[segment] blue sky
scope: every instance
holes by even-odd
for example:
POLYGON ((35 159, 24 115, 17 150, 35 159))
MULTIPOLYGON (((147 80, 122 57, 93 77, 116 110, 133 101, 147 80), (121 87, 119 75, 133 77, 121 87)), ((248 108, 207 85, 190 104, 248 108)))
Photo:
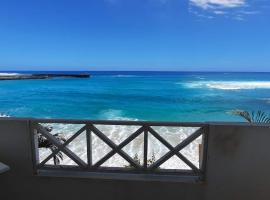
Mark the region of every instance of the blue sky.
POLYGON ((270 2, 266 0, 31 0, 0 0, 0 70, 158 70, 191 71, 270 71, 270 2))

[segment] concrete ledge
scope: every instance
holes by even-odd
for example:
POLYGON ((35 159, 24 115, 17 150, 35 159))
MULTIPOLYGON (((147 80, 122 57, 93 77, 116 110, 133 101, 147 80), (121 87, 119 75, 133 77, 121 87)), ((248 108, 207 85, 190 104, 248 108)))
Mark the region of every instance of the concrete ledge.
MULTIPOLYGON (((0 118, 0 157, 1 161, 8 164, 12 170, 0 176, 1 199, 13 200, 22 199, 33 199, 46 200, 50 199, 69 200, 79 199, 118 200, 139 200, 150 199, 161 200, 170 199, 193 200, 252 200, 256 199, 261 200, 270 200, 270 194, 269 190, 270 180, 270 175, 269 171, 270 161, 269 151, 270 131, 270 125, 260 125, 240 123, 230 123, 212 122, 208 124, 209 128, 207 151, 207 164, 206 168, 205 181, 201 183, 186 183, 185 177, 174 177, 172 182, 168 176, 166 181, 157 181, 161 177, 155 176, 142 177, 141 175, 128 175, 120 177, 119 174, 80 173, 76 174, 72 173, 59 172, 52 174, 51 172, 41 171, 37 174, 33 164, 33 158, 31 144, 30 120, 34 119, 0 118)), ((120 123, 133 124, 133 122, 122 122, 120 123)), ((78 119, 77 123, 82 123, 78 119)), ((177 123, 179 126, 183 123, 177 123)))
POLYGON ((107 173, 97 172, 88 172, 70 171, 60 170, 56 171, 46 170, 38 170, 38 172, 37 176, 44 177, 48 177, 79 178, 86 178, 97 179, 114 180, 118 180, 139 181, 147 181, 168 182, 189 183, 201 183, 200 178, 200 176, 187 176, 181 175, 183 176, 169 175, 147 174, 143 174, 121 173, 111 173, 105 172, 107 173))

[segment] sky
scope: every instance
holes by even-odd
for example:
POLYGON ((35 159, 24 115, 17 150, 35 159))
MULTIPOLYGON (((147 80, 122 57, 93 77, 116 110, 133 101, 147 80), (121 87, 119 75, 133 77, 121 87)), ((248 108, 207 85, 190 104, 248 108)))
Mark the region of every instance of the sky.
POLYGON ((264 0, 22 0, 0 0, 0 71, 25 70, 133 70, 180 71, 270 71, 270 0, 264 0))

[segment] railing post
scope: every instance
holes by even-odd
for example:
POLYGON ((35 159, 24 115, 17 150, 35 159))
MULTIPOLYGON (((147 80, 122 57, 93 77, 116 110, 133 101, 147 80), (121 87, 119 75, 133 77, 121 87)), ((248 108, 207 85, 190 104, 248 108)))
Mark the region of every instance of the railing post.
POLYGON ((37 173, 37 169, 38 167, 37 166, 39 162, 39 153, 38 138, 37 129, 36 131, 35 126, 32 121, 29 121, 30 134, 31 142, 31 147, 32 157, 34 173, 36 174, 37 173))
POLYGON ((86 126, 86 132, 87 148, 87 160, 88 168, 91 168, 92 166, 92 144, 91 129, 89 123, 87 123, 86 126))
POLYGON ((148 126, 144 125, 144 166, 143 166, 146 171, 147 168, 148 153, 148 126))
POLYGON ((207 157, 208 141, 209 129, 209 125, 203 128, 202 141, 202 146, 203 144, 202 151, 202 159, 200 163, 200 165, 201 173, 202 173, 200 177, 201 181, 204 181, 206 177, 205 178, 206 174, 206 169, 207 169, 206 165, 207 161, 207 157))

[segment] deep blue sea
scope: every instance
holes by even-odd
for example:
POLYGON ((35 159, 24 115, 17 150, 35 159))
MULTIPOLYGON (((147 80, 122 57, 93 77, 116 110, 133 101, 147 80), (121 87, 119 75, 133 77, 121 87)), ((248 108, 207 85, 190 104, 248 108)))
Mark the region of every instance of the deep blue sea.
MULTIPOLYGON (((262 110, 270 113, 270 73, 239 73, 187 72, 119 72, 89 72, 93 76, 89 79, 67 78, 59 78, 43 80, 26 80, 0 81, 0 114, 5 115, 19 117, 54 118, 85 119, 112 119, 135 120, 182 121, 241 121, 241 119, 230 114, 231 110, 240 109, 252 111, 262 110)), ((32 72, 22 72, 25 73, 34 73, 32 72)))

